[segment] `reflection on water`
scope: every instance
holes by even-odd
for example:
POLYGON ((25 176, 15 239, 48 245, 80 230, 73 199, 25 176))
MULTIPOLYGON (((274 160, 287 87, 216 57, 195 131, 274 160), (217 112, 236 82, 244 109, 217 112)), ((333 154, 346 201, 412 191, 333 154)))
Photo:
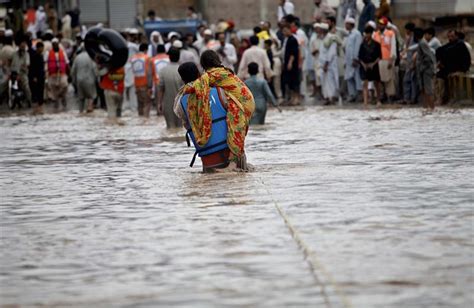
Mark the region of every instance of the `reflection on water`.
POLYGON ((89 306, 120 305, 212 307, 319 307, 343 305, 342 296, 354 307, 467 307, 473 300, 473 184, 473 110, 452 113, 444 109, 423 117, 419 109, 368 111, 331 108, 305 107, 280 113, 270 111, 266 126, 252 127, 248 140, 248 159, 257 169, 251 173, 201 174, 199 167, 187 168, 193 151, 185 146, 182 130, 166 131, 164 121, 155 119, 153 125, 143 125, 136 117, 126 117, 124 127, 104 126, 102 116, 78 117, 73 114, 48 115, 36 118, 20 117, 1 118, 0 178, 2 214, 0 274, 0 303, 5 304, 64 306, 68 305, 89 306), (322 267, 314 269, 316 278, 312 275, 311 264, 293 238, 276 208, 276 204, 282 208, 305 243, 317 257, 322 267))

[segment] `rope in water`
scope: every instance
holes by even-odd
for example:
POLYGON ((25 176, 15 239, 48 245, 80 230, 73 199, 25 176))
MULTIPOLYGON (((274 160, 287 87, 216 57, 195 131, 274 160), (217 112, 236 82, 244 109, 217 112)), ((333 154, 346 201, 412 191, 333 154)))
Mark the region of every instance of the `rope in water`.
POLYGON ((293 225, 287 214, 285 212, 276 201, 264 181, 260 178, 261 183, 266 190, 269 196, 270 196, 277 211, 283 220, 286 226, 289 230, 292 237, 302 251, 311 270, 312 275, 320 288, 324 300, 327 307, 333 307, 326 289, 331 286, 339 298, 342 306, 348 308, 352 307, 350 302, 339 287, 331 275, 317 258, 316 254, 306 243, 298 231, 293 225), (322 281, 324 279, 327 283, 322 281))

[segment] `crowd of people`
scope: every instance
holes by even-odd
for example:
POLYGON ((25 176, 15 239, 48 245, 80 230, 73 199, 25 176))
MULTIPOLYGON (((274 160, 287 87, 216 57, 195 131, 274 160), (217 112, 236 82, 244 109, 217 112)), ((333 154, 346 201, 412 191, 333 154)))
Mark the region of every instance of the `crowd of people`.
MULTIPOLYGON (((14 10, 7 29, 0 29, 0 97, 3 103, 11 94, 7 87, 13 80, 23 92, 28 105, 32 104, 36 113, 42 113, 45 98, 57 109, 65 108, 68 85, 72 84, 79 100, 79 112, 91 112, 96 107, 107 107, 109 100, 118 102, 113 108, 116 116, 121 117, 122 105, 136 111, 146 119, 154 108, 158 115, 164 115, 168 127, 180 126, 171 104, 183 83, 177 71, 180 64, 192 62, 203 72, 200 57, 205 51, 212 50, 216 52, 223 67, 230 69, 251 88, 258 100, 253 123, 263 123, 268 101, 275 105, 300 105, 307 95, 327 105, 340 101, 363 102, 366 106, 373 101, 378 105, 395 102, 410 104, 422 102, 430 108, 447 101, 446 81, 450 74, 469 71, 472 48, 464 39, 464 33, 454 30, 448 31, 448 42, 442 46, 433 27, 423 29, 410 22, 404 26, 404 34, 391 22, 389 5, 383 0, 378 8, 369 0, 364 0, 364 7, 360 12, 354 0, 343 0, 337 10, 331 7, 323 0, 314 0, 312 27, 306 32, 301 21, 295 14, 295 6, 290 0, 279 0, 277 11, 278 23, 275 28, 266 20, 254 26, 252 35, 244 37, 237 29, 233 21, 221 19, 214 25, 208 26, 204 23, 199 26, 196 33, 162 32, 153 31, 148 38, 140 28, 129 28, 121 31, 129 49, 129 58, 123 70, 123 80, 110 80, 109 87, 123 89, 120 97, 113 99, 106 96, 104 90, 104 74, 85 51, 83 40, 86 31, 80 27, 78 9, 68 11, 60 20, 53 6, 32 8, 24 12, 18 9, 14 10)), ((157 20, 156 13, 150 10, 147 20, 157 20)), ((191 6, 187 14, 191 18, 198 15, 191 6)))

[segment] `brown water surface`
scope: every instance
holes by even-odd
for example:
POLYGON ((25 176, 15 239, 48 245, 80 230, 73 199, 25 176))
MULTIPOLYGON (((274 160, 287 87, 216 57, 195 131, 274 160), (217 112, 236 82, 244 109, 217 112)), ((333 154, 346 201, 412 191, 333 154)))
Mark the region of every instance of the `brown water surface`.
POLYGON ((258 307, 467 307, 473 304, 474 284, 473 137, 474 111, 468 109, 453 113, 445 109, 423 117, 420 109, 369 111, 337 108, 304 107, 277 113, 270 110, 265 127, 251 127, 247 143, 248 159, 256 171, 248 173, 201 174, 199 166, 187 168, 193 152, 185 146, 182 130, 166 131, 163 119, 153 119, 153 125, 142 125, 136 116, 126 116, 124 127, 104 126, 102 114, 91 117, 78 117, 73 112, 55 115, 0 118, 0 185, 1 189, 0 304, 67 306, 258 307), (278 210, 278 206, 289 219, 300 243, 296 243, 278 210))

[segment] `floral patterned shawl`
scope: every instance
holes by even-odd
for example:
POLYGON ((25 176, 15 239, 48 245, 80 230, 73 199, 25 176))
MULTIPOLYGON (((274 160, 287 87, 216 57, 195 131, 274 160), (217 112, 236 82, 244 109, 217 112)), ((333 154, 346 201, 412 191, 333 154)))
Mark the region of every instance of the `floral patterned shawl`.
POLYGON ((227 111, 227 123, 228 131, 227 140, 229 148, 232 154, 230 158, 232 160, 239 159, 244 153, 244 142, 248 129, 250 120, 255 109, 255 102, 252 94, 243 81, 236 76, 232 71, 223 67, 218 67, 207 70, 198 80, 185 86, 183 90, 185 94, 189 94, 187 110, 194 136, 199 146, 204 146, 208 141, 211 134, 212 118, 209 102, 210 89, 213 87, 221 87, 224 91, 228 102, 227 111))

